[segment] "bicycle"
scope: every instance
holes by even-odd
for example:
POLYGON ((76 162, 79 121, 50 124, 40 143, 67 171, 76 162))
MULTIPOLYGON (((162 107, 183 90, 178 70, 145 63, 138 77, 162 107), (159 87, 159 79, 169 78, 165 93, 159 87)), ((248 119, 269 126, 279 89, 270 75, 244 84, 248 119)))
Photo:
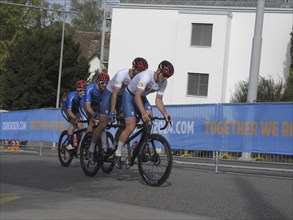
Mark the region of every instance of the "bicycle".
MULTIPOLYGON (((79 143, 81 143, 81 140, 79 140, 77 146, 72 150, 67 150, 68 140, 68 131, 66 130, 64 130, 61 134, 58 141, 58 157, 60 162, 62 166, 67 167, 70 165, 74 157, 78 158, 79 153, 78 151, 79 143)), ((82 128, 84 129, 78 130, 76 127, 74 130, 73 137, 77 137, 79 133, 84 132, 88 129, 86 128, 82 128)), ((78 122, 84 123, 88 123, 87 119, 86 121, 83 120, 78 122)))
MULTIPOLYGON (((81 141, 84 136, 78 142, 74 148, 73 150, 67 150, 68 140, 68 131, 66 130, 64 130, 61 134, 59 138, 58 145, 58 157, 60 162, 62 166, 67 167, 69 166, 74 158, 78 158, 78 157, 80 154, 79 149, 80 151, 80 145, 81 141)), ((77 137, 79 133, 85 133, 87 136, 92 135, 92 132, 86 132, 88 128, 84 128, 79 130, 76 128, 74 130, 73 137, 77 137)), ((114 139, 111 133, 110 132, 106 132, 107 138, 111 138, 110 139, 112 143, 114 139)), ((88 124, 88 120, 81 120, 79 122, 88 124)), ((102 168, 105 173, 109 172, 107 167, 103 168, 105 167, 102 168)), ((99 122, 97 120, 96 123, 93 127, 94 130, 98 125, 99 122)))
MULTIPOLYGON (((167 180, 171 172, 173 161, 172 151, 169 143, 165 137, 159 134, 151 134, 151 128, 145 123, 140 121, 136 124, 137 128, 129 138, 125 144, 127 147, 127 156, 123 164, 128 169, 135 164, 135 160, 137 157, 137 162, 140 175, 142 179, 147 185, 154 186, 160 186, 167 180), (133 150, 131 149, 130 144, 139 134, 140 136, 137 147, 133 150)), ((80 162, 83 170, 86 175, 91 177, 96 175, 100 167, 103 169, 107 168, 107 173, 110 173, 114 167, 114 154, 115 150, 109 154, 102 149, 100 144, 97 144, 97 148, 94 153, 94 163, 90 163, 87 157, 87 153, 91 140, 91 135, 85 135, 82 141, 81 146, 80 162)), ((117 123, 108 125, 108 129, 121 127, 126 125, 118 118, 117 123)), ((164 118, 152 117, 151 121, 160 120, 165 120, 165 125, 159 129, 163 130, 171 123, 164 118)), ((107 145, 113 143, 113 139, 107 137, 107 145)))

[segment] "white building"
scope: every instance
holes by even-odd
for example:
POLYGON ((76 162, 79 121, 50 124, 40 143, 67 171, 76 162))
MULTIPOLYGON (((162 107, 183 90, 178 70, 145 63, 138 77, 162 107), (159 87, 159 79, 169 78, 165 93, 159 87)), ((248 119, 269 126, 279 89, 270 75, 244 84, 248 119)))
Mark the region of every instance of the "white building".
MULTIPOLYGON (((174 76, 169 79, 168 86, 165 92, 164 99, 165 104, 192 104, 215 103, 228 103, 235 89, 235 85, 241 80, 249 80, 250 62, 254 32, 256 8, 233 7, 154 5, 122 4, 113 8, 111 34, 111 42, 109 58, 109 74, 114 75, 120 68, 130 67, 133 59, 138 56, 144 57, 148 61, 150 69, 156 70, 159 62, 165 59, 173 63, 175 70, 174 76)), ((265 8, 262 37, 262 51, 259 76, 272 76, 275 80, 284 79, 289 75, 290 57, 290 34, 292 30, 292 8, 265 8)), ((154 104, 154 94, 149 100, 154 104)))

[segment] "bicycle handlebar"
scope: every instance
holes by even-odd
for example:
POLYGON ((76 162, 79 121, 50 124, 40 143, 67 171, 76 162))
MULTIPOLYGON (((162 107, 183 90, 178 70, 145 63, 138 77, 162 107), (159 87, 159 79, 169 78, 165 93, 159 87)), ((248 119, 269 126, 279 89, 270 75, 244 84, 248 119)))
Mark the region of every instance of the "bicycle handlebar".
MULTIPOLYGON (((150 120, 152 121, 157 120, 161 120, 165 121, 165 125, 159 129, 162 130, 163 130, 167 128, 168 124, 170 124, 172 128, 172 125, 171 118, 172 117, 168 116, 168 120, 167 121, 165 117, 152 117, 149 115, 150 120)), ((121 127, 121 124, 117 124, 111 123, 109 124, 108 124, 107 128, 108 128, 115 127, 113 128, 121 127)), ((116 121, 122 121, 125 119, 122 117, 120 117, 119 120, 116 121)), ((143 125, 143 123, 138 124, 135 126, 139 126, 142 127, 143 125)))
POLYGON ((77 122, 84 123, 88 123, 88 120, 80 120, 77 122))
POLYGON ((171 119, 169 115, 168 117, 168 119, 167 121, 165 117, 150 117, 152 121, 155 120, 164 120, 165 121, 165 125, 164 126, 159 129, 162 130, 167 129, 165 128, 169 125, 167 124, 170 124, 172 128, 172 123, 170 119, 171 119))

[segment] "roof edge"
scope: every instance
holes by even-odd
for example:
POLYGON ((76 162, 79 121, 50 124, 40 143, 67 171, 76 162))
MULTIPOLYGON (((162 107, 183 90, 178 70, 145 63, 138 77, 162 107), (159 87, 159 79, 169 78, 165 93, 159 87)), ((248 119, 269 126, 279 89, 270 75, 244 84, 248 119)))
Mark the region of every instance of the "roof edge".
MULTIPOLYGON (((186 6, 182 5, 169 5, 149 4, 145 4, 125 3, 121 3, 121 4, 117 6, 113 6, 113 8, 132 8, 141 9, 166 10, 200 10, 198 9, 205 10, 212 10, 216 11, 219 10, 234 11, 249 12, 254 11, 258 8, 256 7, 240 7, 220 6, 209 6, 189 5, 186 6)), ((292 13, 292 8, 264 8, 265 12, 269 12, 288 13, 292 13)))

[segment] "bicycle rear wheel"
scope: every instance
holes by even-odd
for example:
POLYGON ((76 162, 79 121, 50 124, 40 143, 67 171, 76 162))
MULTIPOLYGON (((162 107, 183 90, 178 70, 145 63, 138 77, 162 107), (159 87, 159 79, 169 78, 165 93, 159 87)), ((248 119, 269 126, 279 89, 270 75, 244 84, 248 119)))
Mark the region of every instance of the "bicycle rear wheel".
POLYGON ((86 133, 82 140, 80 147, 80 162, 83 172, 88 176, 92 177, 96 175, 99 170, 100 166, 97 160, 97 155, 95 150, 94 155, 94 163, 91 163, 88 159, 87 152, 89 147, 90 147, 92 136, 92 132, 87 132, 89 133, 86 133))
MULTIPOLYGON (((102 164, 101 168, 104 173, 109 173, 113 170, 114 166, 114 151, 110 153, 104 150, 103 154, 104 158, 103 165, 102 164)), ((107 144, 108 148, 112 146, 113 147, 114 138, 112 134, 110 132, 106 132, 107 138, 107 144)))
POLYGON ((67 130, 64 130, 61 134, 59 138, 58 145, 58 157, 60 162, 62 166, 67 167, 70 165, 72 160, 74 156, 69 153, 66 148, 68 144, 68 134, 67 130))
POLYGON ((172 152, 169 143, 166 138, 159 134, 151 134, 148 140, 142 143, 139 150, 138 157, 138 164, 139 172, 142 178, 145 183, 151 186, 159 186, 163 184, 168 178, 171 172, 173 161, 172 152))

